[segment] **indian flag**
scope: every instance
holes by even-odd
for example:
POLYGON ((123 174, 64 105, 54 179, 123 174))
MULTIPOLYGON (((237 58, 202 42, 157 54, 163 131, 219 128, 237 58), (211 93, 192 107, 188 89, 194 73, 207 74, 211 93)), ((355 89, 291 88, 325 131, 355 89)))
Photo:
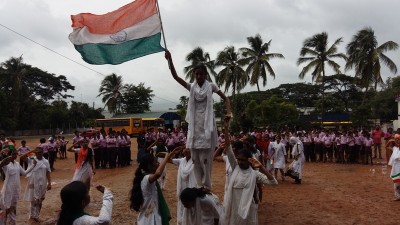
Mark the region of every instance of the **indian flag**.
POLYGON ((400 173, 399 173, 395 175, 393 175, 391 176, 393 183, 400 183, 400 173))
POLYGON ((150 54, 165 50, 160 44, 161 38, 161 22, 157 11, 156 0, 137 0, 116 10, 103 15, 96 15, 89 13, 82 13, 71 16, 73 31, 69 36, 70 41, 74 44, 75 49, 80 53, 85 62, 98 65, 103 64, 120 64, 124 62, 150 54))

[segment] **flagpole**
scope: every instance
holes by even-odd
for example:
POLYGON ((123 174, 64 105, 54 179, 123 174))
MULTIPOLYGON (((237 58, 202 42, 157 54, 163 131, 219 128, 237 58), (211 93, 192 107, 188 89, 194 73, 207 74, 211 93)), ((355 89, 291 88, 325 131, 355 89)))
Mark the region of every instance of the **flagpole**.
POLYGON ((167 49, 167 45, 166 43, 165 36, 164 32, 163 25, 161 17, 161 15, 159 7, 158 0, 156 0, 156 4, 157 8, 160 21, 162 34, 164 43, 165 49, 167 49))

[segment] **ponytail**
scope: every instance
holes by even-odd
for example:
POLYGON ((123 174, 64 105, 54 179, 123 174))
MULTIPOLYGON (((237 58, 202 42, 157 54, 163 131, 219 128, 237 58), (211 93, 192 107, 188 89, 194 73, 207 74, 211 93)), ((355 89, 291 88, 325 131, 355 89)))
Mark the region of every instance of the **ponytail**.
POLYGON ((141 209, 140 208, 144 201, 143 194, 141 187, 141 183, 145 175, 149 173, 150 171, 149 167, 153 166, 154 162, 155 159, 153 155, 149 154, 144 154, 142 157, 139 165, 135 172, 135 176, 133 180, 133 185, 130 194, 130 208, 137 212, 141 209))
POLYGON ((72 225, 75 219, 79 218, 79 217, 84 215, 82 202, 85 200, 88 191, 85 184, 80 181, 73 181, 62 188, 60 194, 62 203, 61 210, 58 221, 57 220, 57 225, 72 225))

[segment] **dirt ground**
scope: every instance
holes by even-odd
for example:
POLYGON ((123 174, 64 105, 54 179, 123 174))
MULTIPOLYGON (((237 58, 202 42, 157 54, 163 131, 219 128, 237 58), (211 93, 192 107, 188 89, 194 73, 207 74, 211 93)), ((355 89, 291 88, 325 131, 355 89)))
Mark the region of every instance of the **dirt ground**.
MULTIPOLYGON (((374 165, 348 165, 329 163, 305 163, 302 185, 294 185, 288 180, 276 186, 265 186, 263 190, 264 194, 263 201, 259 206, 259 224, 277 225, 288 224, 330 224, 353 225, 357 224, 364 225, 370 224, 377 225, 400 224, 398 218, 398 210, 400 206, 400 202, 393 202, 393 186, 389 177, 390 169, 385 166, 385 160, 375 161, 374 165)), ((135 161, 130 167, 114 169, 105 169, 97 170, 94 177, 93 186, 101 184, 110 188, 114 194, 113 223, 117 225, 130 224, 136 224, 136 217, 137 213, 129 209, 129 195, 135 170, 137 165, 135 161)), ((73 175, 73 153, 68 153, 68 159, 58 159, 55 163, 55 170, 51 175, 53 185, 51 190, 47 192, 41 214, 42 224, 51 224, 57 216, 61 205, 59 195, 61 188, 69 182, 73 175)), ((170 207, 173 219, 170 224, 176 224, 176 192, 175 188, 177 167, 169 163, 167 167, 167 189, 164 194, 170 207)), ((214 162, 212 176, 213 184, 213 191, 222 201, 225 178, 224 163, 214 162)), ((102 202, 102 195, 93 187, 91 193, 91 204, 85 209, 90 215, 98 215, 102 202)), ((20 200, 17 207, 17 224, 28 224, 29 207, 28 203, 20 200)), ((39 138, 26 138, 29 147, 37 146, 39 138)), ((132 138, 132 157, 136 159, 136 141, 132 138)), ((21 177, 22 192, 26 189, 26 178, 21 177)), ((20 138, 16 143, 20 144, 20 138)))

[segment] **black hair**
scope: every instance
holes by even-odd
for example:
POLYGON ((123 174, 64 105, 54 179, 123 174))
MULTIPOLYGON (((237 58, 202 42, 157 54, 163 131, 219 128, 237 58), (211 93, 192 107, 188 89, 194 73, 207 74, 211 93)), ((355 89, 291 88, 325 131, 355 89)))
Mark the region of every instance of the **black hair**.
POLYGON ((46 141, 46 139, 44 138, 40 138, 40 143, 45 143, 46 141))
POLYGON ((194 202, 198 197, 203 198, 207 195, 205 194, 211 194, 207 189, 201 188, 185 188, 180 194, 179 199, 180 197, 181 202, 194 202))
POLYGON ((234 141, 232 144, 232 148, 237 149, 238 150, 243 149, 244 145, 243 147, 243 142, 239 141, 234 141))
POLYGON ((195 72, 197 70, 201 70, 206 75, 208 74, 207 67, 203 64, 199 64, 197 65, 193 68, 193 72, 195 72))
POLYGON ((61 210, 57 224, 58 225, 72 225, 75 219, 80 217, 78 216, 83 214, 83 205, 82 203, 85 199, 88 191, 86 186, 83 182, 79 181, 73 181, 62 188, 60 195, 62 203, 61 210))
POLYGON ((253 157, 252 152, 248 149, 244 149, 246 148, 242 149, 239 151, 238 152, 237 156, 238 155, 242 155, 246 157, 247 158, 251 158, 253 157))
POLYGON ((146 153, 141 158, 140 164, 139 165, 135 172, 135 176, 133 180, 133 185, 130 194, 130 208, 138 212, 144 200, 142 191, 141 186, 141 182, 146 174, 150 173, 151 168, 152 168, 155 161, 155 157, 152 154, 146 153))
POLYGON ((255 141, 253 137, 249 137, 245 139, 243 144, 244 144, 245 147, 248 147, 248 151, 249 149, 251 153, 257 153, 257 149, 254 147, 255 141))

